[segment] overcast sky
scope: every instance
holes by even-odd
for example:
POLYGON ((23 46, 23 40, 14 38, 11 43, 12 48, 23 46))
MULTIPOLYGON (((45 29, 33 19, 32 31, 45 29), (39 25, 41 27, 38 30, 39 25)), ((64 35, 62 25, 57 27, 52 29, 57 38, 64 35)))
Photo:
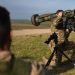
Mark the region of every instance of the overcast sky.
POLYGON ((74 9, 75 7, 75 0, 0 0, 0 4, 1 6, 5 6, 10 12, 12 20, 13 19, 30 19, 33 14, 38 14, 36 13, 40 14, 52 12, 54 12, 59 9, 67 10, 68 9, 74 9))

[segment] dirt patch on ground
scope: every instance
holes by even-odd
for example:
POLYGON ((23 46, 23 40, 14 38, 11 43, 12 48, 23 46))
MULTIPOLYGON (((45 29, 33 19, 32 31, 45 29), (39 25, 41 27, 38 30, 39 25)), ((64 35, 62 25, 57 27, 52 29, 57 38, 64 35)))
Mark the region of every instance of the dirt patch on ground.
POLYGON ((31 35, 37 35, 49 33, 52 31, 49 29, 25 29, 23 30, 13 30, 12 33, 13 36, 18 36, 31 35))

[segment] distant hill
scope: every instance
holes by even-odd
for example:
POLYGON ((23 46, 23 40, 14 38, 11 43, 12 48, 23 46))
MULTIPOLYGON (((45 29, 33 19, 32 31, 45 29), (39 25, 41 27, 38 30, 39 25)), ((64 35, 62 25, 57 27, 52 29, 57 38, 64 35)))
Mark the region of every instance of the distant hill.
POLYGON ((12 28, 13 30, 17 30, 28 29, 41 29, 50 28, 50 22, 48 21, 49 22, 44 22, 42 23, 38 26, 36 26, 32 25, 31 21, 29 20, 24 19, 26 20, 22 19, 24 20, 21 19, 13 19, 11 20, 12 28))
MULTIPOLYGON (((12 19, 11 22, 13 24, 32 24, 30 20, 24 19, 26 20, 22 19, 12 19)), ((48 21, 46 22, 44 22, 39 25, 41 26, 44 27, 42 26, 46 27, 50 27, 50 22, 48 21)))
POLYGON ((13 19, 12 18, 11 23, 15 23, 24 24, 31 24, 31 21, 29 20, 24 19, 26 20, 23 19, 13 19))

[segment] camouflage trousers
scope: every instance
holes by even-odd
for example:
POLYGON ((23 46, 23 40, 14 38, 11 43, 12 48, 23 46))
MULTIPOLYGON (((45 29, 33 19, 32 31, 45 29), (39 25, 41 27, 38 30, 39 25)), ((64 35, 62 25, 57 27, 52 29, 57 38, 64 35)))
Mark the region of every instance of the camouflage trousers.
POLYGON ((62 59, 62 54, 59 50, 63 51, 65 46, 64 41, 65 43, 65 32, 62 30, 58 30, 55 32, 57 36, 57 41, 58 41, 56 45, 54 40, 51 40, 49 44, 49 47, 52 53, 55 47, 57 48, 57 51, 56 51, 50 64, 51 65, 55 65, 60 63, 62 59))

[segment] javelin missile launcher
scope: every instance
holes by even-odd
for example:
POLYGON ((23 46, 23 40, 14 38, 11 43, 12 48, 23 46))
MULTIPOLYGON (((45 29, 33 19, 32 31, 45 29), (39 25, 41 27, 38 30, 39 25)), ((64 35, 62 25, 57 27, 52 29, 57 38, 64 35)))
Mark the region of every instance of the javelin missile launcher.
MULTIPOLYGON (((44 15, 35 14, 31 17, 31 21, 33 25, 37 26, 41 25, 39 24, 46 21, 51 21, 52 19, 56 17, 56 13, 51 13, 53 14, 42 14, 44 15)), ((70 25, 74 24, 75 24, 75 10, 66 10, 64 11, 63 12, 63 17, 65 17, 71 20, 73 20, 71 21, 69 21, 73 24, 70 25), (73 21, 73 23, 71 22, 73 21)), ((75 25, 73 25, 73 26, 74 26, 75 25)))

